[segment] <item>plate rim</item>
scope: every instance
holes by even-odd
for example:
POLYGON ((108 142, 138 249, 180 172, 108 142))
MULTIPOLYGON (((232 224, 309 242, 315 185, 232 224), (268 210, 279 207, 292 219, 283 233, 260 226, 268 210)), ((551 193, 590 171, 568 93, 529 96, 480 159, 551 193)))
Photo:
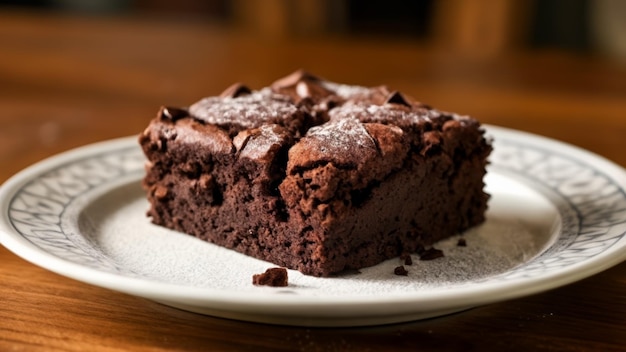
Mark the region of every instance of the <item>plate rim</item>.
MULTIPOLYGON (((207 305, 225 307, 236 310, 262 313, 268 309, 277 315, 299 316, 304 312, 312 316, 325 317, 337 316, 339 311, 345 316, 357 314, 366 306, 371 314, 373 304, 378 315, 405 312, 409 309, 417 309, 428 306, 432 309, 455 307, 461 309, 530 295, 566 285, 601 272, 624 261, 626 257, 626 239, 622 238, 600 255, 589 258, 580 263, 522 280, 487 282, 466 286, 459 290, 444 288, 436 288, 418 292, 396 293, 384 296, 333 296, 331 300, 293 295, 280 295, 280 303, 274 290, 259 290, 258 294, 241 293, 221 289, 192 287, 184 285, 146 280, 103 271, 59 258, 45 251, 11 229, 9 225, 7 207, 10 199, 25 185, 43 172, 48 171, 57 165, 73 160, 92 157, 104 148, 111 149, 132 148, 131 140, 137 141, 135 135, 95 143, 72 149, 45 159, 30 166, 15 174, 0 186, 0 243, 16 255, 34 264, 61 275, 89 284, 158 301, 184 301, 201 306, 207 305), (299 314, 292 314, 293 307, 298 307, 299 314)), ((492 125, 484 124, 487 135, 501 135, 516 139, 530 140, 532 144, 541 143, 551 148, 563 148, 576 153, 588 163, 591 157, 594 166, 600 165, 622 189, 626 188, 626 171, 620 166, 601 156, 576 146, 531 133, 492 125)))

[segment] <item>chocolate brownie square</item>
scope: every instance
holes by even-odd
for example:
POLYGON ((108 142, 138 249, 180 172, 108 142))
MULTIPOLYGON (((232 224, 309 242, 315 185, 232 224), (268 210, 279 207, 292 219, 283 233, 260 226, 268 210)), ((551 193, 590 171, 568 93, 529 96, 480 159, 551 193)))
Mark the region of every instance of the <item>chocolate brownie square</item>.
POLYGON ((332 276, 349 269, 360 269, 406 253, 410 253, 484 222, 488 196, 483 190, 485 169, 491 147, 478 120, 433 109, 385 86, 369 88, 335 83, 299 71, 257 91, 236 83, 219 96, 205 98, 187 108, 162 108, 138 139, 148 160, 143 184, 151 205, 148 214, 154 223, 186 233, 227 248, 314 276, 332 276))

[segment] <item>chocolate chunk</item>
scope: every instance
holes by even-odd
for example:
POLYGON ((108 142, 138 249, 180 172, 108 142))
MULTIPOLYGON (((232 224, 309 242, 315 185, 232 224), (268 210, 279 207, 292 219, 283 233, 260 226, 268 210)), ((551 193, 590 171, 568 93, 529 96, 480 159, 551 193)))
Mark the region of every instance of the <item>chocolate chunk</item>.
POLYGON ((321 85, 319 83, 307 81, 303 81, 298 83, 295 87, 295 92, 299 97, 303 98, 311 98, 317 100, 328 96, 334 93, 333 92, 325 88, 321 85))
POLYGON ((286 268, 268 268, 265 272, 261 274, 257 274, 253 275, 253 285, 260 285, 276 287, 283 287, 288 286, 288 274, 286 268))
POLYGON ((320 78, 305 71, 301 69, 291 74, 272 83, 271 87, 274 89, 282 89, 291 87, 295 87, 298 83, 304 81, 313 83, 314 82, 321 82, 320 78))
POLYGON ((236 83, 230 86, 220 94, 220 97, 225 98, 235 98, 244 95, 248 95, 252 93, 251 89, 244 85, 240 83, 236 83))
POLYGON ((466 247, 467 245, 466 240, 464 238, 460 238, 457 243, 457 246, 462 247, 466 247))
POLYGON ((334 94, 334 92, 324 86, 321 79, 302 70, 299 70, 288 76, 278 80, 271 85, 272 90, 291 97, 296 103, 299 103, 310 100, 311 102, 320 100, 334 94))
POLYGON ((159 115, 162 120, 169 120, 173 122, 185 117, 189 116, 188 112, 186 110, 178 108, 172 107, 162 107, 159 112, 159 115))
POLYGON ((403 267, 405 266, 399 266, 395 268, 394 269, 394 274, 400 276, 408 276, 408 271, 403 267))
POLYGON ((430 248, 426 250, 421 254, 420 255, 420 260, 425 260, 423 261, 429 260, 433 260, 442 257, 444 257, 443 251, 434 248, 430 248))
POLYGON ((387 97, 385 103, 388 104, 395 104, 404 105, 408 107, 411 107, 411 105, 401 93, 397 91, 394 91, 387 97))

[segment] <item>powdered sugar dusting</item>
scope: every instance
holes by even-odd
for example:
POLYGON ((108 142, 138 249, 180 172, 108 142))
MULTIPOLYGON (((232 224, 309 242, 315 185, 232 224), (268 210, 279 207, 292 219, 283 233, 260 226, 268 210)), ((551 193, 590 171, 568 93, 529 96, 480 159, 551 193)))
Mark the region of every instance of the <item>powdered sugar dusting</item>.
POLYGON ((323 81, 322 80, 321 85, 325 88, 335 92, 335 94, 342 98, 347 99, 357 96, 361 95, 365 95, 370 92, 370 88, 362 86, 341 84, 333 82, 323 81))
POLYGON ((330 120, 339 120, 347 118, 356 118, 363 122, 369 122, 390 123, 400 125, 415 124, 431 120, 440 116, 439 111, 428 109, 415 109, 393 108, 387 105, 361 104, 348 103, 329 111, 330 120))
POLYGON ((264 125, 259 128, 255 134, 250 135, 247 143, 240 152, 240 157, 246 157, 252 159, 257 159, 262 158, 268 154, 274 146, 284 143, 285 138, 277 129, 278 125, 264 125))
POLYGON ((354 153, 355 148, 366 148, 376 150, 376 145, 361 122, 353 118, 344 118, 339 120, 331 121, 323 125, 311 128, 307 133, 306 137, 317 140, 325 151, 331 154, 346 155, 354 153))
POLYGON ((233 98, 212 97, 204 98, 191 106, 189 109, 190 114, 194 117, 210 124, 223 125, 237 124, 244 128, 254 128, 268 122, 274 122, 291 119, 298 110, 296 106, 290 102, 288 98, 282 95, 274 93, 268 88, 245 95, 233 98))

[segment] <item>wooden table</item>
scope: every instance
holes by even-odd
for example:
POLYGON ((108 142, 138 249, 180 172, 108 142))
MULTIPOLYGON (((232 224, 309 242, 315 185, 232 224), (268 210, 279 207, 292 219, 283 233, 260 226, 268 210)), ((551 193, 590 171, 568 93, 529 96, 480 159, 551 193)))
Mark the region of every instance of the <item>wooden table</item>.
MULTIPOLYGON (((337 81, 376 85, 383 82, 442 109, 470 114, 489 123, 537 133, 585 148, 626 167, 626 66, 624 62, 550 52, 521 52, 495 58, 465 57, 404 40, 351 38, 258 38, 217 25, 188 19, 78 18, 59 15, 0 12, 0 183, 26 166, 56 153, 96 141, 135 134, 142 130, 161 104, 186 105, 203 96, 216 94, 236 80, 257 88, 300 67, 337 81)), ((0 247, 0 351, 252 350, 439 350, 584 350, 605 351, 626 349, 626 263, 579 282, 537 295, 481 307, 445 317, 402 324, 361 328, 309 328, 263 325, 202 316, 61 277, 29 263, 0 247)))

